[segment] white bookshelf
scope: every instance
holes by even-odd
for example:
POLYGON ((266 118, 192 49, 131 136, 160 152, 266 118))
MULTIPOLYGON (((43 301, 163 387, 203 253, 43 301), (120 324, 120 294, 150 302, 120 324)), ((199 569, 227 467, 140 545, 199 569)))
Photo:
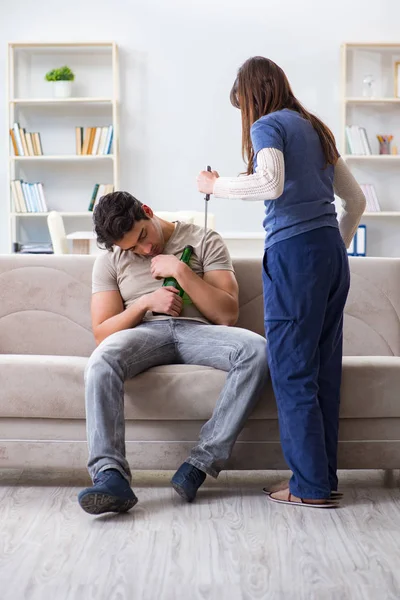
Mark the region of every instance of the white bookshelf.
POLYGON ((388 218, 395 217, 400 217, 400 212, 396 211, 380 211, 378 212, 365 212, 363 216, 363 218, 384 218, 390 217, 388 218))
POLYGON ((400 103, 400 98, 375 98, 351 97, 346 99, 345 97, 344 102, 348 104, 354 103, 355 104, 365 104, 369 105, 378 104, 385 104, 400 103))
POLYGON ((73 104, 80 103, 85 104, 89 103, 98 104, 113 104, 113 98, 93 98, 87 97, 81 98, 71 97, 69 98, 38 98, 26 99, 18 98, 9 100, 10 104, 19 105, 30 105, 53 104, 73 104))
POLYGON ((341 139, 340 152, 359 183, 374 185, 381 208, 381 212, 365 212, 361 222, 367 226, 367 256, 400 256, 400 154, 380 155, 377 135, 394 135, 392 145, 395 144, 400 152, 400 100, 395 89, 395 63, 400 61, 400 43, 347 43, 342 45, 341 76, 342 82, 341 99, 341 139), (346 138, 346 125, 354 125, 365 128, 373 155, 358 155, 350 153, 346 138), (371 75, 374 79, 374 97, 365 97, 363 93, 363 80, 366 75, 371 75))
MULTIPOLYGON (((36 218, 34 219, 46 217, 49 215, 49 212, 40 212, 36 213, 11 213, 11 216, 22 218, 36 218)), ((83 217, 88 217, 87 211, 83 212, 71 212, 73 211, 65 212, 60 212, 61 216, 66 218, 83 217)))
POLYGON ((377 162, 375 161, 382 162, 396 162, 400 161, 400 155, 378 155, 380 154, 362 156, 364 155, 345 155, 343 156, 346 161, 358 161, 377 162))
POLYGON ((23 161, 39 161, 43 162, 48 161, 87 161, 110 160, 115 161, 115 154, 107 155, 65 155, 54 155, 32 156, 10 156, 10 161, 22 162, 23 161))
POLYGON ((8 169, 8 193, 10 249, 14 242, 50 242, 46 218, 49 212, 31 213, 17 212, 13 205, 10 184, 13 179, 22 179, 28 182, 42 182, 49 211, 57 209, 64 217, 66 232, 92 229, 92 213, 87 210, 95 183, 113 184, 115 189, 119 189, 119 71, 118 48, 114 41, 95 42, 56 42, 52 43, 22 42, 8 44, 7 100, 8 127, 7 131, 9 152, 8 169), (113 125, 112 153, 105 155, 76 155, 75 136, 75 127, 102 127, 113 125), (19 122, 21 127, 41 134, 43 156, 15 156, 9 134, 14 122, 19 122), (54 98, 51 83, 45 81, 45 74, 51 69, 68 65, 75 74, 72 98, 54 98))

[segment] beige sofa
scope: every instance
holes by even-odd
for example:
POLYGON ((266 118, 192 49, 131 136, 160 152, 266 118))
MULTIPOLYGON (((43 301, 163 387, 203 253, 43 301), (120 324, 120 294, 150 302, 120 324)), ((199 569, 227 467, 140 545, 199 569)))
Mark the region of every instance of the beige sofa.
MULTIPOLYGON (((0 467, 80 468, 85 466, 87 454, 85 424, 83 374, 88 357, 95 347, 90 324, 91 273, 94 256, 0 256, 0 467)), ((346 311, 344 373, 342 392, 340 458, 340 468, 400 468, 400 259, 359 259, 351 260, 352 284, 346 311)), ((174 469, 187 455, 204 421, 209 417, 225 379, 225 373, 212 368, 172 365, 152 369, 126 384, 127 453, 133 469, 174 469)), ((231 468, 275 469, 284 467, 279 441, 276 411, 272 391, 269 385, 258 407, 248 422, 235 448, 230 464, 231 468)), ((236 260, 235 266, 240 286, 240 319, 237 325, 263 333, 261 260, 236 260)))

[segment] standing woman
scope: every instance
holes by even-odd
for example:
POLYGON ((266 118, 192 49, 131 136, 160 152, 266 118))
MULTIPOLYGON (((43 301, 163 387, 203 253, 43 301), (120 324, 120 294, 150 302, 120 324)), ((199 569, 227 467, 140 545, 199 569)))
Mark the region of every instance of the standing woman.
POLYGON ((263 270, 264 312, 269 366, 278 409, 281 442, 285 459, 292 472, 291 480, 269 495, 270 500, 277 502, 322 508, 335 507, 332 497, 337 490, 337 457, 340 391, 342 367, 343 315, 350 282, 348 259, 346 249, 350 244, 365 208, 365 197, 337 150, 333 134, 323 122, 306 110, 295 97, 284 71, 268 58, 254 57, 246 61, 240 69, 231 92, 231 103, 242 111, 242 155, 247 164, 247 176, 229 178, 202 171, 197 178, 199 191, 222 198, 265 201, 264 229, 266 233, 263 270), (338 224, 334 203, 335 192, 342 200, 343 210, 338 224))

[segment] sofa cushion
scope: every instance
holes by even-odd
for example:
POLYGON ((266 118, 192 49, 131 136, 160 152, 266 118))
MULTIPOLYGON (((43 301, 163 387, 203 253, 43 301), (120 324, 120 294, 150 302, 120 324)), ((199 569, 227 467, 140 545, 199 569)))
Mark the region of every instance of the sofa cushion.
POLYGON ((344 354, 355 356, 400 356, 400 260, 388 258, 354 258, 350 260, 351 274, 351 286, 345 309, 344 332, 344 354))
MULTIPOLYGON (((91 274, 95 256, 2 255, 0 259, 0 354, 31 354, 75 356, 89 356, 95 347, 90 324, 91 274)), ((352 258, 350 262, 352 278, 349 298, 345 309, 344 354, 351 356, 400 356, 400 260, 388 258, 352 258)), ((261 259, 237 259, 233 261, 239 285, 239 301, 240 311, 238 325, 264 335, 261 266, 261 259)))
MULTIPOLYGON (((76 356, 90 356, 95 347, 91 326, 90 306, 91 296, 91 275, 95 256, 90 256, 0 255, 0 354, 18 354, 76 356)), ((241 282, 239 303, 241 308, 238 326, 249 329, 263 335, 263 308, 261 278, 261 264, 260 260, 247 259, 234 262, 238 278, 241 282)))
MULTIPOLYGON (((74 419, 85 419, 83 379, 87 358, 81 357, 40 356, 30 355, 0 355, 0 380, 2 384, 0 396, 0 418, 8 417, 74 419)), ((209 367, 185 365, 170 365, 155 367, 127 382, 125 388, 125 410, 127 419, 152 420, 206 420, 210 417, 220 391, 226 379, 226 373, 209 367)), ((344 357, 341 418, 381 418, 400 417, 400 357, 344 357)), ((277 419, 276 409, 270 381, 262 398, 252 417, 256 419, 277 419)))
POLYGON ((0 257, 0 353, 9 354, 30 354, 76 356, 89 356, 95 347, 91 326, 90 308, 93 256, 81 256, 11 255, 0 257))

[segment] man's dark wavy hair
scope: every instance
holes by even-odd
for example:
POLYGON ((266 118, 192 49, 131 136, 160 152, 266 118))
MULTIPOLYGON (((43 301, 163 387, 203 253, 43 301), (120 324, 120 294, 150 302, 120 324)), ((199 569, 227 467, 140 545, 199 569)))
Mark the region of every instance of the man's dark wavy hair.
POLYGON ((116 242, 122 239, 125 234, 131 230, 137 221, 144 220, 150 220, 143 208, 143 204, 128 192, 121 191, 117 191, 102 196, 95 208, 93 214, 94 228, 97 238, 97 243, 100 248, 111 250, 116 242))

